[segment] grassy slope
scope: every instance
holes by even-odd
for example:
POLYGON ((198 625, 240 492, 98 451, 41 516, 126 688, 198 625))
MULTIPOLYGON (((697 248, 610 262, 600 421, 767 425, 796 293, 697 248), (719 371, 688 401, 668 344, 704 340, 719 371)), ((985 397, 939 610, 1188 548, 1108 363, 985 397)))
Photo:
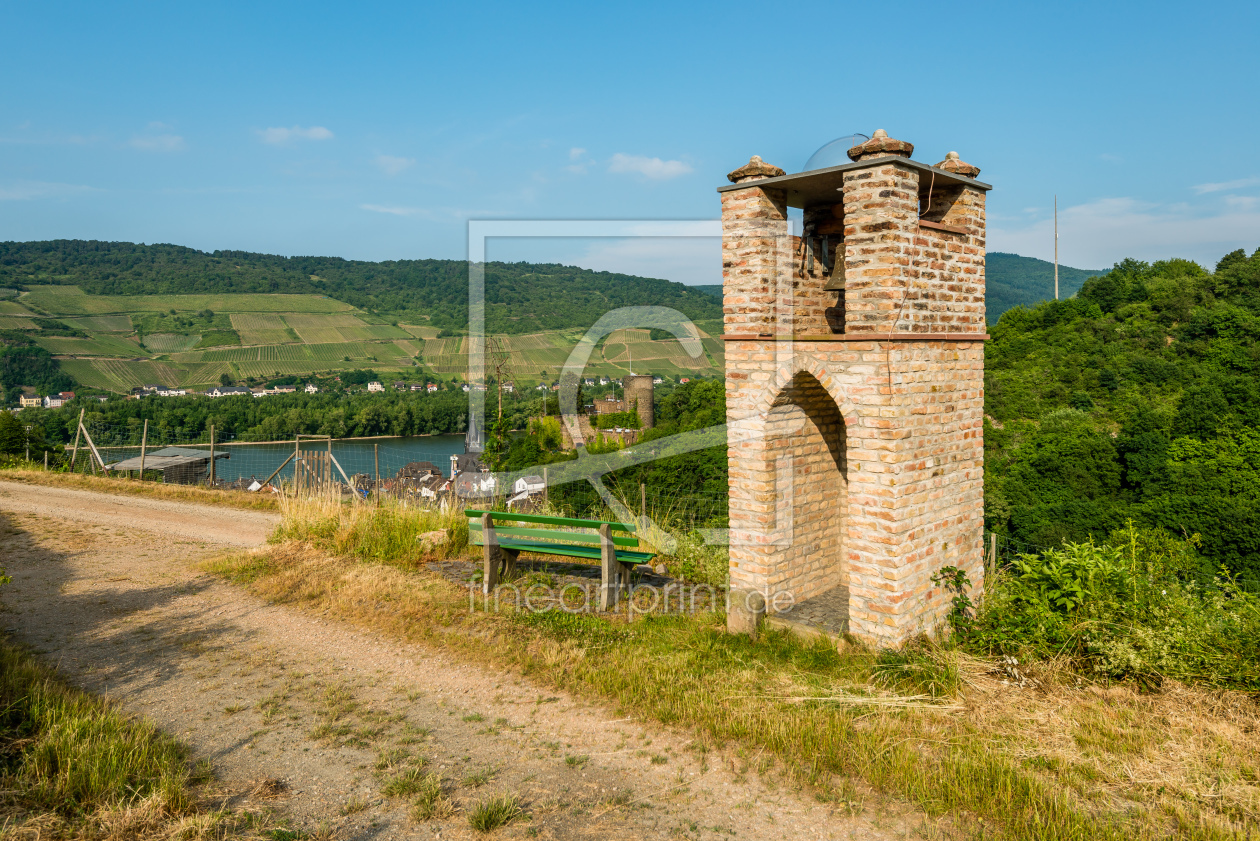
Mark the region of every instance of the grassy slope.
POLYGON ((207 825, 198 822, 191 789, 196 781, 187 762, 188 749, 144 720, 135 719, 103 700, 67 685, 51 670, 8 642, 0 642, 0 737, 5 747, 5 762, 0 777, 5 818, 4 837, 61 837, 76 836, 122 838, 165 837, 197 837, 207 825))
POLYGON ((779 632, 755 640, 724 634, 722 614, 642 617, 633 624, 591 616, 470 612, 468 594, 426 571, 414 536, 437 527, 450 527, 453 537, 441 553, 462 554, 462 521, 414 510, 331 508, 306 503, 289 508, 272 551, 220 559, 211 569, 269 599, 340 616, 381 633, 441 646, 493 667, 515 669, 539 681, 617 705, 623 712, 696 729, 698 751, 728 739, 744 745, 748 756, 775 756, 784 775, 842 809, 859 809, 868 786, 912 801, 942 821, 949 836, 1026 839, 1243 838, 1258 831, 1256 704, 1239 693, 1197 691, 1169 684, 1160 695, 1144 695, 1127 688, 1060 683, 1053 669, 1013 671, 1025 688, 1011 688, 1001 666, 927 644, 898 653, 806 642, 779 632))

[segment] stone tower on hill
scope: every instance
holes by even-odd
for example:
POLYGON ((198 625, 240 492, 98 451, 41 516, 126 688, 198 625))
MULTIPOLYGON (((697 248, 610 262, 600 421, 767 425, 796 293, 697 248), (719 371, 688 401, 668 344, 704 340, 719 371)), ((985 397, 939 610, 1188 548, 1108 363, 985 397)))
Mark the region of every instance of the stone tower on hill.
POLYGON ((929 579, 946 566, 963 569, 978 592, 983 582, 983 343, 985 339, 985 198, 990 186, 974 179, 980 171, 952 153, 934 167, 911 160, 913 146, 880 132, 848 152, 852 163, 791 175, 756 158, 729 175, 730 185, 719 188, 722 206, 730 520, 731 629, 753 630, 762 602, 771 622, 805 624, 890 645, 941 625, 950 609, 950 597, 929 579), (801 237, 789 234, 788 207, 803 209, 801 237))
POLYGON ((653 393, 653 377, 649 375, 627 375, 622 379, 623 385, 624 405, 625 411, 637 411, 643 429, 652 428, 654 424, 653 393))

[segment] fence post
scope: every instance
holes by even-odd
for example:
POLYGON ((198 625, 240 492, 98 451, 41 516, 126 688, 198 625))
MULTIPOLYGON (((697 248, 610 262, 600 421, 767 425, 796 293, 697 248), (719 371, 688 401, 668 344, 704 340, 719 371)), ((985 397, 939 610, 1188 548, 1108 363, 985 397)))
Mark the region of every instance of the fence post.
POLYGON ((374 481, 375 503, 379 508, 380 500, 379 458, 379 444, 374 442, 374 481))
POLYGON ((298 497, 298 489, 300 462, 300 434, 295 434, 294 468, 293 487, 294 497, 298 497))
POLYGON ((645 483, 641 482, 640 485, 641 517, 646 518, 647 515, 646 510, 646 496, 645 483))
POLYGON ((990 537, 990 558, 991 572, 995 572, 998 564, 997 559, 997 534, 991 532, 990 537))
POLYGON ((549 503, 549 492, 548 469, 545 465, 543 468, 544 490, 544 502, 549 503))
POLYGON ((81 409, 80 417, 76 429, 76 435, 70 465, 70 472, 74 472, 75 463, 77 459, 77 451, 79 446, 80 436, 82 431, 85 408, 81 409))
POLYGON ((147 447, 147 436, 148 420, 144 420, 140 458, 140 467, 138 473, 139 481, 143 481, 143 474, 145 463, 147 447))
POLYGON ((48 468, 48 452, 46 449, 44 452, 44 471, 47 472, 48 468))
POLYGON ((210 447, 209 485, 212 487, 215 481, 215 427, 211 423, 209 427, 210 447))

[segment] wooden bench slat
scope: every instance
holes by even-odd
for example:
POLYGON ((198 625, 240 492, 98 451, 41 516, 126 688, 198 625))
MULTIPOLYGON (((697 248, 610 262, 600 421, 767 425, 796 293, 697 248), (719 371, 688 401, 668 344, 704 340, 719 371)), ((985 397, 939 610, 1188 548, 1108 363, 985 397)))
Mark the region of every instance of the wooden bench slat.
MULTIPOLYGON (((489 513, 495 522, 530 522, 544 524, 575 527, 598 528, 604 521, 583 520, 575 518, 551 517, 540 515, 467 509, 464 513, 470 518, 479 518, 484 514, 489 513)), ((638 529, 634 524, 616 523, 609 523, 613 531, 634 532, 638 529)))
MULTIPOLYGON (((599 545, 600 541, 599 535, 586 533, 518 527, 506 527, 494 526, 495 535, 528 538, 539 538, 552 541, 565 540, 579 543, 599 545)), ((634 547, 638 545, 637 538, 622 536, 611 536, 614 544, 620 546, 634 547)), ((482 529, 480 521, 469 521, 470 541, 474 532, 481 533, 482 529)))
MULTIPOLYGON (((561 544, 547 544, 530 541, 501 540, 497 544, 502 548, 525 552, 535 552, 541 554, 549 554, 593 559, 598 560, 601 556, 600 548, 561 544)), ((656 557, 651 553, 618 550, 616 554, 618 560, 626 563, 647 564, 656 557)))

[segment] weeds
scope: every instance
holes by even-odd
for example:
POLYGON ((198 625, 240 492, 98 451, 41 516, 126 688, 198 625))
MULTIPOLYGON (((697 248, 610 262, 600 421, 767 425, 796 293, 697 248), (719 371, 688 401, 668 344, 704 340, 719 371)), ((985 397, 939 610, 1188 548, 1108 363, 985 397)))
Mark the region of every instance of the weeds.
POLYGON ((506 825, 522 815, 523 811, 516 795, 503 795, 479 802, 469 813, 469 824, 474 830, 485 833, 506 825))
POLYGON ((1021 555, 990 584, 973 629, 962 635, 965 647, 978 653, 1016 655, 1024 661, 1065 657, 1090 679, 1130 679, 1150 688, 1168 678, 1251 691, 1260 690, 1260 596, 1243 590, 1224 570, 1215 576, 1205 575, 1193 539, 1181 541, 1162 531, 1137 529, 1131 524, 1102 543, 1068 544, 1039 556, 1021 555))
POLYGON ((450 798, 444 796, 440 777, 436 774, 429 774, 420 781, 416 791, 416 798, 413 802, 411 813, 412 818, 417 821, 424 821, 449 817, 454 811, 454 805, 450 798))
POLYGON ((382 794, 391 797, 407 797, 421 792, 424 786, 425 778, 422 774, 422 763, 404 771, 400 774, 390 779, 382 788, 382 794))
MULTIPOLYGON (((109 703, 67 686, 50 670, 6 643, 0 643, 0 740, 6 746, 0 788, 23 804, 25 817, 7 827, 13 831, 25 820, 37 825, 49 823, 39 816, 52 814, 51 824, 137 821, 159 823, 194 814, 187 749, 146 721, 130 718, 109 703)), ((61 834, 44 825, 43 833, 61 834)))

